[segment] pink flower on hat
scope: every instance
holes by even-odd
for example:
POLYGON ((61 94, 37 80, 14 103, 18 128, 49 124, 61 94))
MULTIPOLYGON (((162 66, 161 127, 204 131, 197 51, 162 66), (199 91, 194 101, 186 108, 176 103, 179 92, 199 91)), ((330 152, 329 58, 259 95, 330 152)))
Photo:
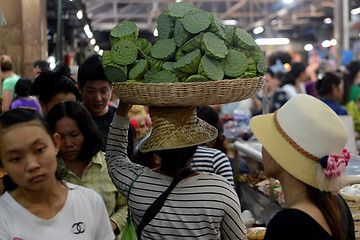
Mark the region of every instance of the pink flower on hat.
POLYGON ((332 154, 321 159, 320 164, 324 167, 324 171, 327 176, 331 178, 335 178, 340 176, 345 168, 347 166, 350 159, 350 154, 348 150, 344 149, 343 148, 342 154, 338 155, 332 154), (326 160, 326 165, 325 163, 326 160))

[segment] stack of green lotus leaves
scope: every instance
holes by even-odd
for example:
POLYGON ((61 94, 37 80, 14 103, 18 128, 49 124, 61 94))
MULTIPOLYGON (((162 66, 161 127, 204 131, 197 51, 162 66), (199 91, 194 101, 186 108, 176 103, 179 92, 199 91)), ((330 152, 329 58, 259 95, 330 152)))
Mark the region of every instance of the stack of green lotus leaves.
POLYGON ((196 8, 189 2, 179 2, 170 5, 159 15, 157 23, 158 39, 154 45, 142 38, 138 38, 139 30, 136 24, 128 21, 120 23, 112 29, 110 34, 111 50, 103 52, 103 65, 106 76, 113 82, 132 82, 153 83, 202 82, 229 79, 250 78, 264 76, 266 69, 265 58, 263 53, 251 35, 244 30, 239 28, 226 27, 216 15, 196 8))

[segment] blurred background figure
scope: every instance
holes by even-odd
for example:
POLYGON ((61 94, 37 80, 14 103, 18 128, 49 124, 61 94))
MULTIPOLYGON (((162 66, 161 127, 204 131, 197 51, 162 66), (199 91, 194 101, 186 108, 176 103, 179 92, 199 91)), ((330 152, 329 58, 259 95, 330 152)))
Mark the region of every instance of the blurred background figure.
POLYGON ((38 60, 34 62, 33 67, 33 79, 34 79, 39 76, 42 72, 50 71, 49 64, 48 62, 42 60, 38 60))
POLYGON ((38 97, 41 108, 45 115, 49 112, 52 107, 57 103, 68 100, 76 101, 80 101, 81 97, 78 86, 74 80, 70 76, 65 73, 63 68, 61 68, 56 71, 50 71, 41 73, 36 79, 32 85, 31 94, 38 97))
POLYGON ((129 111, 129 115, 131 119, 130 122, 132 128, 134 132, 134 145, 136 146, 134 150, 136 153, 139 142, 143 140, 150 132, 152 125, 151 119, 149 114, 149 110, 147 106, 141 105, 133 105, 131 109, 129 111))
POLYGON ((327 104, 329 107, 333 109, 336 114, 341 115, 348 115, 348 114, 345 108, 340 105, 339 102, 341 102, 343 95, 343 82, 339 74, 338 74, 334 72, 327 72, 320 76, 318 81, 316 83, 316 90, 320 100, 327 104))
POLYGON ((217 113, 214 109, 209 106, 202 106, 197 108, 197 116, 201 119, 213 126, 218 130, 218 135, 215 139, 211 141, 198 146, 193 157, 191 164, 192 169, 196 171, 203 172, 209 172, 217 174, 223 177, 228 180, 230 184, 234 187, 234 178, 231 164, 229 159, 226 154, 227 152, 226 140, 222 123, 217 113))
POLYGON ((344 92, 342 102, 342 104, 346 104, 352 101, 356 103, 357 99, 357 98, 360 94, 360 85, 359 87, 360 79, 360 62, 358 61, 350 61, 346 66, 343 73, 344 83, 344 92))
POLYGON ((282 51, 275 51, 277 52, 273 52, 268 58, 268 65, 271 70, 276 74, 276 73, 281 72, 286 73, 287 71, 288 70, 284 67, 284 63, 285 64, 289 65, 292 61, 292 57, 288 52, 282 51))
POLYGON ((291 65, 291 70, 285 74, 282 80, 281 86, 282 90, 286 92, 289 99, 300 93, 306 93, 306 91, 304 83, 309 80, 309 78, 306 72, 306 68, 304 64, 300 62, 296 62, 291 65))
MULTIPOLYGON (((288 101, 288 97, 285 91, 282 90, 279 86, 280 81, 270 68, 268 68, 265 74, 265 83, 268 95, 269 103, 269 112, 272 113, 276 111, 278 109, 288 101)), ((257 96, 258 97, 261 102, 262 100, 262 92, 259 92, 257 96)), ((261 111, 257 112, 261 114, 261 111)))
MULTIPOLYGON (((311 77, 311 81, 308 81, 305 83, 306 93, 312 96, 317 97, 318 97, 316 90, 315 84, 319 78, 321 78, 325 73, 330 72, 335 72, 336 70, 336 64, 333 63, 333 61, 328 60, 324 60, 319 63, 317 68, 311 77)), ((308 69, 310 66, 310 65, 306 68, 308 69)))
POLYGON ((10 109, 11 103, 16 96, 14 89, 17 82, 20 78, 20 76, 16 74, 13 70, 13 65, 11 60, 9 56, 3 54, 0 58, 1 72, 1 76, 2 86, 1 90, 2 104, 2 112, 6 111, 10 109))
POLYGON ((36 110, 40 115, 41 111, 40 106, 38 100, 34 97, 30 95, 31 88, 32 84, 32 81, 28 78, 20 78, 16 84, 15 87, 15 94, 17 95, 16 99, 12 102, 11 107, 11 109, 20 108, 26 108, 36 110))
POLYGON ((261 106, 260 100, 255 97, 257 96, 252 96, 251 98, 244 100, 241 101, 224 104, 222 104, 216 107, 219 109, 219 114, 221 118, 225 117, 228 118, 232 118, 237 114, 241 114, 250 117, 252 116, 260 110, 261 106))
POLYGON ((219 116, 223 124, 226 137, 229 141, 233 141, 238 138, 241 139, 246 140, 250 138, 252 134, 249 126, 249 122, 250 118, 261 110, 261 103, 259 99, 255 95, 250 98, 242 101, 219 105, 215 105, 213 109, 219 109, 219 116))

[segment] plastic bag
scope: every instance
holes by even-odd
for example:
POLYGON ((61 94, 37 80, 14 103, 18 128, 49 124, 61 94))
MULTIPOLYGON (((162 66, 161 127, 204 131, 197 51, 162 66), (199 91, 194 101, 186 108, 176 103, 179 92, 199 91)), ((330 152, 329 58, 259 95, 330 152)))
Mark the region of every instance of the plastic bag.
POLYGON ((256 222, 261 222, 267 224, 276 213, 282 209, 282 207, 276 203, 271 201, 268 197, 265 196, 260 192, 252 188, 248 183, 244 182, 239 182, 238 194, 242 210, 249 210, 255 218, 256 222))
POLYGON ((127 221, 125 225, 121 239, 122 240, 138 240, 136 231, 132 221, 132 219, 131 215, 128 211, 127 220, 127 221))

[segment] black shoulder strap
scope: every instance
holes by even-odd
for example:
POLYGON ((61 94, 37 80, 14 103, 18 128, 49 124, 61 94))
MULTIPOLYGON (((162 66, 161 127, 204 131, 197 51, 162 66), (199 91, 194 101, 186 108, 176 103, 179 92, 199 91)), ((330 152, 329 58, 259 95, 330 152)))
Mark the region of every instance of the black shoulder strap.
POLYGON ((162 207, 166 199, 169 194, 181 180, 194 173, 196 172, 190 169, 184 169, 179 175, 178 177, 174 178, 169 187, 151 204, 144 214, 144 215, 137 229, 137 235, 138 239, 140 239, 141 233, 144 227, 155 217, 162 207))

